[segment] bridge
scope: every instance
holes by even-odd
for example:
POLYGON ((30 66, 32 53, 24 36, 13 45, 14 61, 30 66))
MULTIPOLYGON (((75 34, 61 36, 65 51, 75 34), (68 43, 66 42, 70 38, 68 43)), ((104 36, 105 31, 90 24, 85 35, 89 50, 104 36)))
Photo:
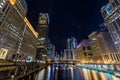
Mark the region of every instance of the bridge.
POLYGON ((74 65, 79 62, 75 60, 52 60, 50 61, 46 61, 46 64, 74 64, 74 65))
MULTIPOLYGON (((22 60, 18 60, 14 61, 15 60, 10 61, 4 60, 0 60, 0 80, 36 80, 36 76, 38 76, 39 71, 40 71, 44 68, 48 68, 46 67, 52 64, 58 64, 54 66, 59 66, 61 64, 68 64, 68 68, 69 66, 70 65, 77 65, 75 64, 80 63, 79 61, 75 60, 51 60, 44 62, 46 61, 39 61, 27 62, 22 60)), ((105 72, 109 72, 107 73, 114 74, 116 76, 120 77, 119 74, 120 76, 120 72, 118 71, 120 71, 118 67, 120 67, 120 65, 118 64, 106 64, 90 63, 84 63, 86 64, 81 64, 77 67, 81 67, 91 69, 100 71, 105 72)))
POLYGON ((35 80, 35 76, 39 73, 38 72, 44 68, 45 68, 50 65, 53 64, 70 64, 74 65, 78 62, 77 61, 73 60, 53 60, 47 61, 45 62, 41 61, 27 62, 19 60, 15 61, 0 60, 0 80, 35 80))
MULTIPOLYGON (((75 65, 80 62, 76 61, 77 60, 52 60, 44 62, 40 61, 31 62, 19 61, 14 61, 0 60, 0 80, 36 80, 36 76, 38 76, 39 71, 43 69, 48 67, 50 65, 55 64, 59 65, 62 64, 75 65)), ((105 71, 110 71, 108 72, 113 71, 114 71, 113 73, 118 76, 120 76, 117 74, 120 74, 120 73, 115 71, 120 71, 116 68, 119 67, 119 63, 118 65, 116 64, 113 65, 109 64, 93 64, 87 63, 89 64, 80 64, 81 67, 84 67, 89 69, 93 69, 105 71)))
POLYGON ((35 78, 35 77, 41 69, 45 68, 46 64, 45 63, 37 62, 27 62, 23 61, 25 62, 21 61, 14 61, 0 60, 0 80, 34 80, 35 78))

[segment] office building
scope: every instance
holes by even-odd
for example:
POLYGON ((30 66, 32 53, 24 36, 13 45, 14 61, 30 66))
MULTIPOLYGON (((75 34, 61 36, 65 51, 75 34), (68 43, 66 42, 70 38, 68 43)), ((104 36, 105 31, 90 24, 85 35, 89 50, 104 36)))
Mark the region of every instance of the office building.
POLYGON ((93 57, 92 55, 91 60, 90 62, 93 63, 102 63, 103 61, 101 54, 102 53, 101 49, 99 45, 99 40, 98 42, 97 36, 98 32, 92 32, 89 36, 90 44, 93 57))
POLYGON ((47 45, 49 44, 48 41, 49 43, 48 34, 48 29, 49 21, 49 17, 48 13, 40 13, 39 16, 38 22, 37 29, 36 29, 38 33, 38 37, 37 50, 36 59, 39 60, 46 60, 47 59, 47 55, 48 51, 47 50, 47 45))
POLYGON ((36 53, 36 49, 37 39, 38 35, 37 34, 34 30, 32 26, 29 22, 25 16, 26 16, 27 10, 27 6, 25 0, 0 0, 0 63, 3 64, 0 71, 0 79, 4 79, 6 80, 10 79, 11 75, 13 75, 16 70, 18 70, 18 66, 15 66, 14 62, 7 61, 7 60, 22 61, 33 61, 34 58, 36 53))
POLYGON ((38 36, 38 45, 43 45, 44 47, 45 43, 46 39, 47 41, 48 36, 48 32, 49 18, 48 13, 40 13, 39 16, 38 23, 36 31, 37 31, 39 35, 38 36))
POLYGON ((99 32, 97 35, 98 44, 99 44, 101 51, 101 53, 103 60, 104 63, 112 63, 116 62, 116 60, 114 56, 115 53, 116 55, 117 51, 111 38, 108 32, 99 32))
POLYGON ((104 19, 105 23, 106 26, 113 41, 116 49, 117 49, 118 53, 113 54, 114 58, 115 56, 116 61, 114 62, 120 62, 120 58, 119 60, 120 56, 120 8, 119 4, 120 6, 120 1, 118 0, 109 0, 109 3, 101 8, 101 13, 104 19))
MULTIPOLYGON (((5 59, 9 60, 14 59, 24 59, 28 56, 26 55, 30 55, 35 56, 32 54, 36 54, 31 49, 34 49, 32 48, 29 49, 30 50, 33 52, 31 52, 27 50, 30 46, 31 47, 33 47, 33 43, 29 42, 35 38, 29 38, 34 35, 32 34, 35 33, 34 37, 37 33, 33 30, 32 31, 32 27, 33 26, 29 27, 30 23, 29 22, 25 17, 27 12, 27 6, 25 0, 1 0, 0 3, 0 59, 5 59), (26 46, 24 46, 22 45, 30 45, 28 46, 27 47, 27 48, 26 50, 26 46), (26 38, 26 37, 28 37, 27 41, 26 38)), ((37 39, 37 36, 36 37, 37 39)))
POLYGON ((65 52, 67 56, 65 57, 70 60, 74 60, 74 49, 76 48, 77 40, 73 37, 69 38, 67 40, 67 47, 66 52, 65 52))
POLYGON ((77 46, 75 50, 75 59, 80 62, 83 63, 89 63, 92 57, 92 54, 90 45, 90 41, 87 39, 85 39, 81 41, 77 46))
POLYGON ((26 6, 23 1, 24 0, 1 0, 0 5, 0 45, 1 59, 10 59, 14 56, 12 55, 17 53, 18 45, 22 38, 21 35, 22 37, 22 32, 24 29, 24 18, 26 14, 27 10, 26 6), (9 57, 8 55, 9 53, 9 57))
MULTIPOLYGON (((25 25, 23 33, 23 38, 21 44, 21 50, 20 48, 22 54, 23 53, 22 57, 23 56, 22 58, 25 59, 32 58, 30 59, 35 59, 36 53, 37 44, 38 38, 38 34, 34 29, 26 17, 24 19, 25 25)), ((19 44, 19 46, 20 46, 20 45, 19 44)))

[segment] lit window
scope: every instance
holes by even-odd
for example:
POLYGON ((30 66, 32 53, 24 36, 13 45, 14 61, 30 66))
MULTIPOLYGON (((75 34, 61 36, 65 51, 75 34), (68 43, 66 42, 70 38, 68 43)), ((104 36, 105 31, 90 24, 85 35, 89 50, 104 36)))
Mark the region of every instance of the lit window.
POLYGON ((120 26, 120 19, 118 18, 117 17, 116 21, 119 26, 120 26))
POLYGON ((117 40, 116 42, 113 43, 118 44, 117 40))
POLYGON ((118 7, 119 5, 119 4, 118 0, 114 0, 114 2, 115 2, 118 7))
POLYGON ((106 8, 107 15, 108 14, 110 14, 114 9, 112 5, 110 4, 108 4, 106 8))
POLYGON ((0 7, 1 8, 2 8, 1 4, 0 7))
POLYGON ((4 5, 2 1, 1 5, 3 6, 4 5))
POLYGON ((92 40, 98 40, 96 38, 92 38, 92 40))
POLYGON ((111 3, 113 7, 116 7, 116 4, 113 2, 111 3))

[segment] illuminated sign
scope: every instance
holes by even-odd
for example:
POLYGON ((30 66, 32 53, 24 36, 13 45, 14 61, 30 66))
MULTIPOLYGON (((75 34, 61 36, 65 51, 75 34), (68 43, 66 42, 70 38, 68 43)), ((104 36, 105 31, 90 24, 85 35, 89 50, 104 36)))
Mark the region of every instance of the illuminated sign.
POLYGON ((25 16, 24 21, 31 31, 32 31, 36 38, 38 38, 38 33, 34 30, 32 26, 26 17, 25 16))
POLYGON ((0 59, 5 59, 7 55, 8 51, 7 49, 1 48, 0 51, 0 59))
POLYGON ((106 7, 106 13, 109 14, 114 10, 113 6, 110 4, 109 3, 106 7))
POLYGON ((12 5, 15 5, 16 1, 17 0, 9 0, 12 5))
POLYGON ((32 62, 33 61, 33 57, 31 56, 27 56, 26 61, 27 62, 32 62))

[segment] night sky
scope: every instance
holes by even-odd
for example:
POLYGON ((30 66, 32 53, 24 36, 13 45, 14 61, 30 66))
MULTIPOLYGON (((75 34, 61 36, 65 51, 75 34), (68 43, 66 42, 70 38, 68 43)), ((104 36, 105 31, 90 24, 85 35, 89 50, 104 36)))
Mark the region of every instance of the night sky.
POLYGON ((102 6, 106 5, 108 2, 108 0, 26 0, 27 2, 28 7, 28 11, 27 16, 29 20, 35 29, 36 29, 37 24, 38 20, 39 13, 42 12, 42 13, 47 12, 49 13, 50 20, 49 31, 49 37, 51 42, 56 46, 56 50, 59 51, 65 48, 66 48, 66 42, 67 38, 71 37, 75 37, 78 41, 78 42, 82 39, 87 38, 87 37, 91 32, 99 29, 99 25, 104 22, 100 12, 102 6))

